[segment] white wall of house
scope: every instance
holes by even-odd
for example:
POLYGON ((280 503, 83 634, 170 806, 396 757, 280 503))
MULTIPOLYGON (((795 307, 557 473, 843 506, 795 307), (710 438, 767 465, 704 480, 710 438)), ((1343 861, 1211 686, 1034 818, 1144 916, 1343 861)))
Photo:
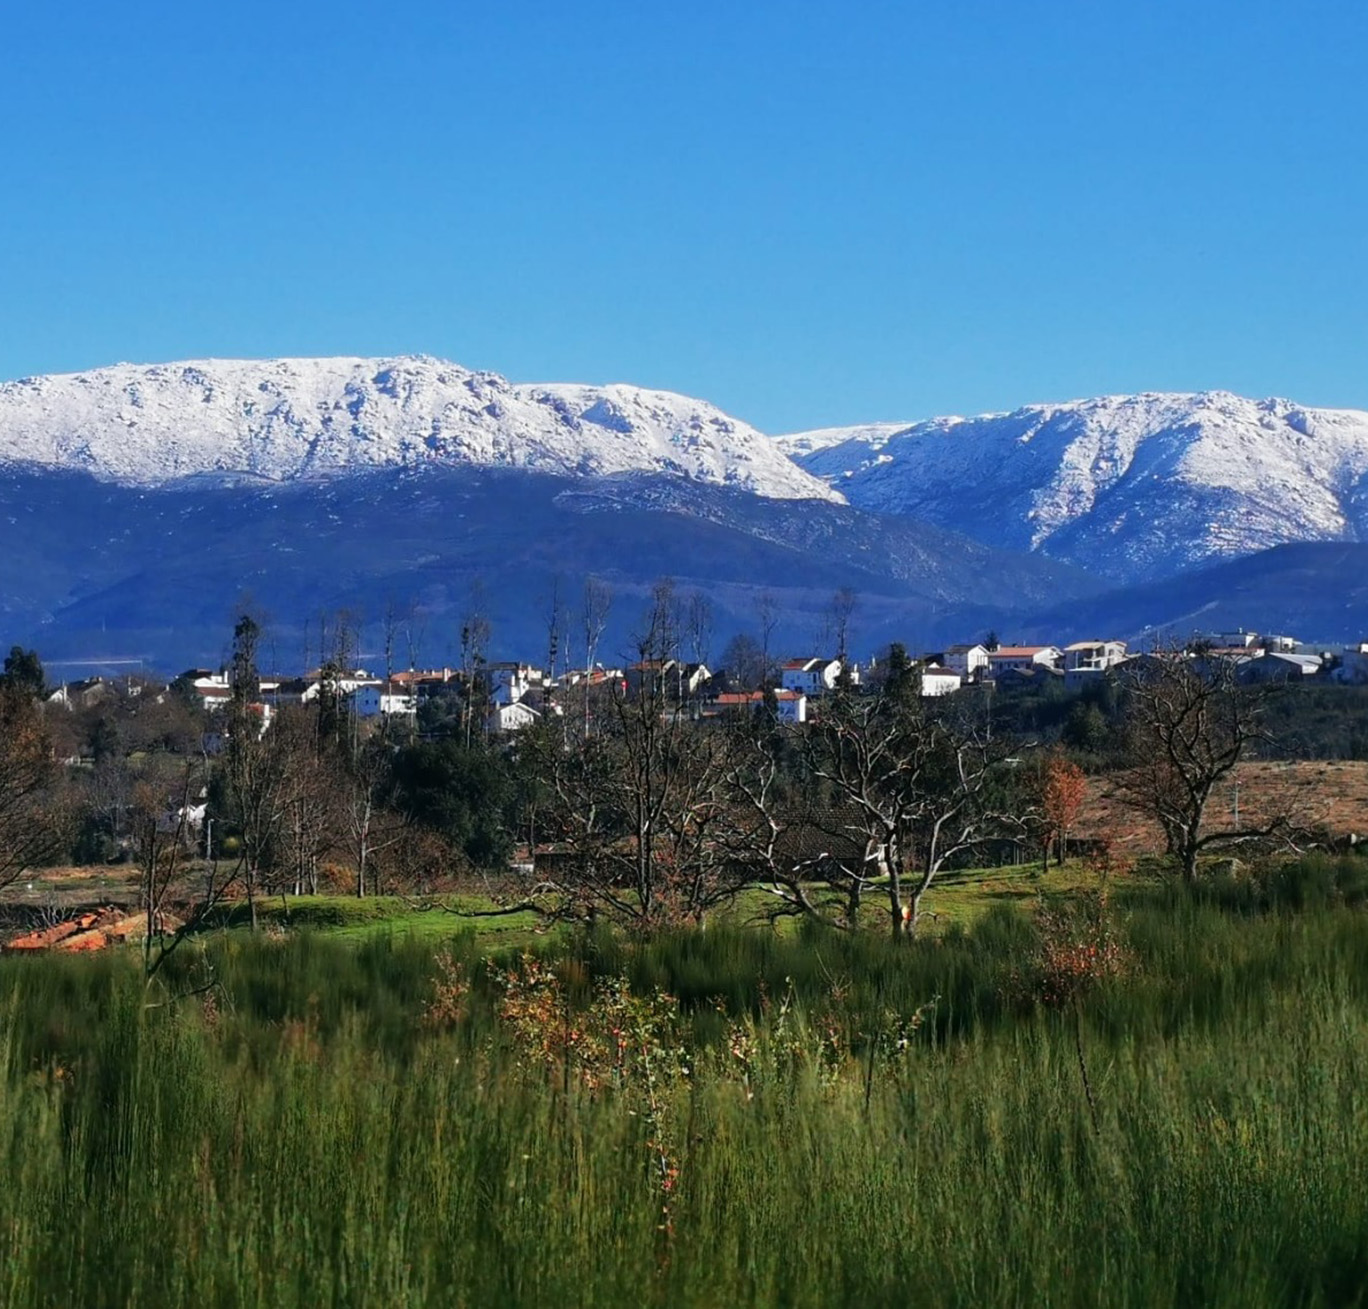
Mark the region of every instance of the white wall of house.
MULTIPOLYGON (((810 696, 818 696, 835 688, 841 674, 842 666, 840 659, 813 659, 792 661, 781 670, 781 688, 810 696)), ((852 681, 858 683, 858 669, 852 669, 852 681)))
POLYGON ((494 706, 490 711, 487 722, 489 730, 497 735, 520 730, 536 722, 539 715, 528 706, 520 702, 510 704, 494 706))
POLYGON ((541 685, 545 679, 542 670, 531 666, 512 663, 500 663, 487 666, 485 673, 490 690, 490 700, 496 704, 510 704, 519 702, 525 698, 534 685, 541 685))
POLYGON ((970 678, 978 669, 986 669, 989 665, 989 652, 982 644, 952 647, 944 652, 943 666, 950 671, 957 673, 963 678, 970 678))
POLYGON ((797 691, 779 690, 775 698, 778 718, 783 723, 801 724, 807 722, 807 696, 797 691))
POLYGON ((946 668, 928 667, 921 671, 921 693, 924 698, 936 697, 958 691, 962 686, 961 675, 946 668))
POLYGON ((352 704, 357 715, 362 718, 370 718, 378 716, 411 716, 416 713, 416 698, 411 691, 386 691, 382 687, 367 685, 357 689, 352 696, 352 704))
POLYGON ((1100 672, 1117 665, 1125 659, 1127 648, 1125 641, 1097 641, 1093 642, 1077 642, 1064 649, 1064 665, 1066 672, 1077 671, 1100 672))
POLYGON ((989 671, 994 677, 1005 671, 1023 671, 1038 667, 1057 668, 1064 653, 1054 646, 1039 647, 1004 647, 998 651, 989 653, 989 671))
POLYGON ((1357 649, 1346 649, 1341 656, 1341 665, 1335 674, 1336 680, 1358 684, 1368 683, 1368 642, 1360 644, 1357 649))

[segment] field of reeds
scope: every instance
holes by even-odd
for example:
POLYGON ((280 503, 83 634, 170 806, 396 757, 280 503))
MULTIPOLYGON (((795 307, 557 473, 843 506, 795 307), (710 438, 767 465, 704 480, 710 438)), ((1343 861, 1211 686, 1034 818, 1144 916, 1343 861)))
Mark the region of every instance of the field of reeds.
POLYGON ((1002 907, 923 942, 726 928, 631 942, 604 933, 559 939, 538 953, 492 955, 477 938, 226 934, 180 951, 150 991, 131 955, 0 959, 0 1302, 8 1306, 188 1305, 1353 1305, 1368 1293, 1368 929, 1360 864, 1308 863, 1271 881, 1058 898, 1031 909, 1002 907))

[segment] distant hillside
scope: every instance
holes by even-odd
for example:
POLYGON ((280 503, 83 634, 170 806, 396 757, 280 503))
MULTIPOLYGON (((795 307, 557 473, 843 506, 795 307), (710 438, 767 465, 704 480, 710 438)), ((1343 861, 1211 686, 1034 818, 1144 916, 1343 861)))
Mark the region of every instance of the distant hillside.
POLYGON ((780 643, 805 650, 822 643, 823 613, 838 587, 852 587, 860 596, 854 634, 864 649, 896 637, 929 644, 1065 597, 1096 592, 1096 580, 1048 560, 1006 555, 936 529, 821 502, 762 499, 745 492, 662 476, 579 479, 506 470, 428 469, 277 485, 129 487, 75 474, 21 474, 0 482, 0 552, 10 564, 0 578, 0 623, 7 639, 33 643, 50 659, 143 653, 170 667, 221 657, 237 602, 247 596, 266 614, 280 660, 290 666, 303 662, 305 625, 344 607, 362 618, 374 648, 385 608, 416 609, 423 659, 441 664, 456 658, 461 623, 477 585, 494 624, 495 647, 511 656, 535 656, 546 647, 545 615, 555 579, 572 607, 589 573, 606 580, 616 596, 604 654, 625 653, 653 582, 666 575, 711 597, 716 613, 714 654, 736 630, 756 630, 756 598, 768 589, 781 606, 780 643))
POLYGON ((1139 586, 1123 588, 1052 606, 1020 629, 1024 637, 1083 639, 1104 635, 1131 639, 1167 636, 1181 640, 1198 631, 1243 629, 1294 636, 1302 640, 1341 643, 1368 639, 1368 544, 1309 543, 1280 546, 1249 556, 1139 586))

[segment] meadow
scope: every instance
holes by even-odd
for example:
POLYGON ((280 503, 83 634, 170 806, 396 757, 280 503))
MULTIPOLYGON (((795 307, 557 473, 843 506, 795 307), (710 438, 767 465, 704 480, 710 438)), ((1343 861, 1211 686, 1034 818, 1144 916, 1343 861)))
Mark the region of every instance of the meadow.
POLYGON ((150 991, 130 954, 0 959, 0 1301, 10 1306, 203 1305, 1348 1305, 1368 1293, 1368 888, 1361 861, 1309 860, 1261 879, 1207 880, 1195 894, 1160 883, 992 898, 909 946, 873 934, 774 933, 733 924, 634 942, 604 931, 508 943, 460 929, 408 931, 397 918, 254 935, 232 929, 182 950, 150 991))

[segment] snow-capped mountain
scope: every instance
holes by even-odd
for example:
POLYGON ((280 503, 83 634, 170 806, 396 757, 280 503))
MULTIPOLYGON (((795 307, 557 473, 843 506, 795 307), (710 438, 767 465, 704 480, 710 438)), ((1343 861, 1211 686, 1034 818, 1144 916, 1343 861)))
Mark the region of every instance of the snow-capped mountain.
POLYGON ((84 471, 101 480, 140 485, 161 484, 188 476, 245 474, 280 482, 376 468, 430 464, 520 468, 579 477, 633 472, 668 473, 781 499, 841 499, 840 494, 796 466, 766 436, 701 400, 628 386, 515 385, 495 373, 473 371, 427 356, 380 359, 338 358, 253 361, 206 360, 150 366, 118 365, 76 374, 45 376, 0 384, 0 465, 84 471))
POLYGON ((875 445, 883 443, 890 437, 907 429, 911 424, 904 422, 879 422, 848 426, 815 429, 776 438, 789 457, 799 459, 835 445, 851 442, 859 442, 875 445))
POLYGON ((1150 393, 1023 408, 1009 414, 934 419, 889 431, 889 425, 793 434, 777 442, 804 467, 844 493, 850 505, 877 512, 905 515, 950 527, 999 548, 1036 551, 1127 582, 1157 578, 1188 567, 1296 541, 1368 540, 1368 412, 1306 408, 1282 399, 1254 401, 1223 392, 1193 394, 1150 393))

